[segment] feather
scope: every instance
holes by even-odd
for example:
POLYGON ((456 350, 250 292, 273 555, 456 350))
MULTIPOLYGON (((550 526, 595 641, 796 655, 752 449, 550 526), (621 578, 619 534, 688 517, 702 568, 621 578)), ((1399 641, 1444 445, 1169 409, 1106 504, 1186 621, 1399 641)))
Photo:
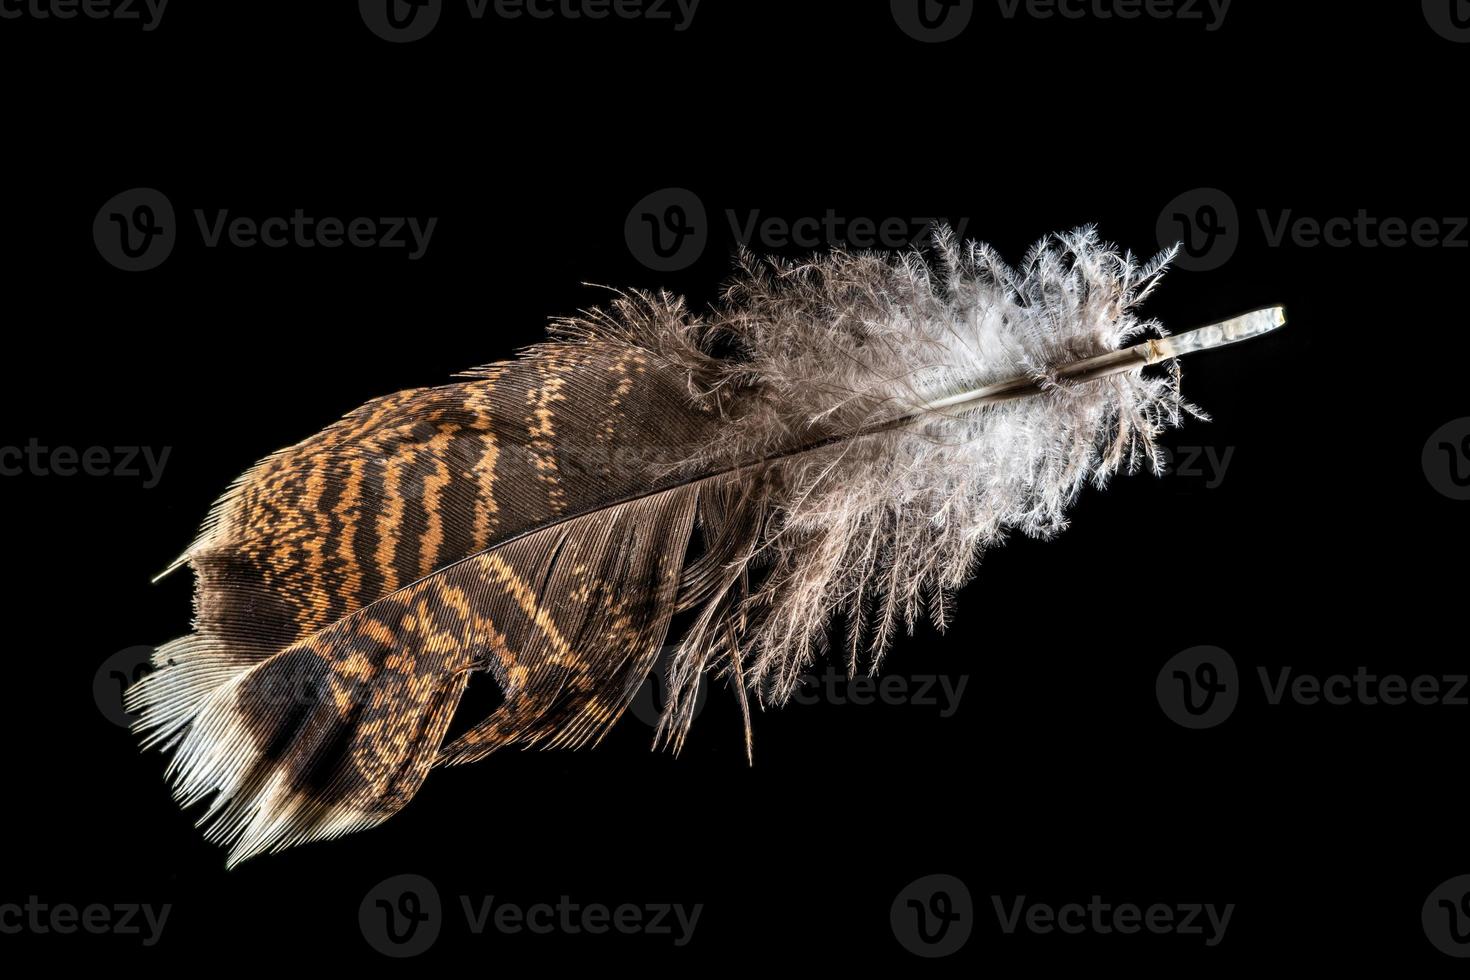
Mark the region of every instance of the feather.
POLYGON ((404 806, 434 766, 473 762, 505 746, 573 748, 596 743, 621 716, 648 675, 678 612, 690 617, 674 651, 656 745, 683 746, 702 675, 724 676, 738 694, 749 753, 751 704, 781 705, 828 643, 835 616, 848 624, 842 654, 850 671, 875 670, 895 631, 930 609, 943 625, 945 597, 971 577, 980 553, 1013 531, 1044 538, 1066 527, 1065 511, 1084 486, 1160 461, 1155 437, 1194 409, 1180 398, 1178 369, 1145 376, 1142 360, 1173 360, 1164 340, 1126 346, 1163 328, 1133 314, 1162 276, 1169 254, 1142 265, 1084 229, 1043 241, 1013 270, 986 247, 939 233, 931 256, 836 253, 797 263, 740 258, 740 270, 717 307, 699 316, 667 293, 619 293, 607 308, 556 322, 549 341, 441 387, 407 390, 370 402, 319 434, 264 459, 231 486, 180 561, 196 573, 195 632, 156 651, 157 670, 128 691, 144 743, 173 753, 166 773, 182 806, 209 801, 200 822, 236 863, 258 853, 374 826, 404 806), (472 673, 493 677, 504 702, 446 745, 446 734, 472 673))

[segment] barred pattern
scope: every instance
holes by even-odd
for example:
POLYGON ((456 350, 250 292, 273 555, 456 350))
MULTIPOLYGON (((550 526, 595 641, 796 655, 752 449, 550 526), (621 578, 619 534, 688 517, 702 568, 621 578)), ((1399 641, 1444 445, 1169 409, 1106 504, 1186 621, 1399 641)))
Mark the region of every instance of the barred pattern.
POLYGON ((982 245, 959 246, 941 232, 935 265, 917 256, 832 254, 798 266, 748 261, 720 307, 697 317, 667 294, 621 294, 608 309, 557 323, 552 341, 446 386, 400 392, 371 402, 319 434, 263 460, 229 488, 180 562, 196 572, 196 631, 157 650, 156 671, 128 691, 145 743, 173 752, 168 772, 182 806, 207 801, 208 836, 232 846, 230 860, 375 825, 403 807, 434 765, 470 762, 507 745, 573 748, 595 742, 617 721, 647 676, 678 611, 693 614, 676 652, 659 740, 680 747, 689 729, 698 679, 708 671, 727 677, 744 710, 750 747, 750 701, 783 702, 804 666, 823 651, 834 614, 849 618, 848 667, 874 669, 897 623, 913 621, 927 601, 942 626, 944 595, 967 580, 981 551, 1012 530, 1045 536, 1064 526, 1066 509, 1083 485, 1153 458, 1153 437, 1182 411, 1177 378, 1126 374, 1072 387, 1055 382, 1054 367, 1116 348, 1150 328, 1130 313, 1158 280, 1167 255, 1143 267, 1083 230, 1042 243, 1013 271, 982 245), (1043 391, 1023 401, 970 412, 929 411, 935 399, 1012 377, 1033 377, 1043 391), (486 719, 446 746, 445 735, 473 671, 493 676, 505 701, 486 719))

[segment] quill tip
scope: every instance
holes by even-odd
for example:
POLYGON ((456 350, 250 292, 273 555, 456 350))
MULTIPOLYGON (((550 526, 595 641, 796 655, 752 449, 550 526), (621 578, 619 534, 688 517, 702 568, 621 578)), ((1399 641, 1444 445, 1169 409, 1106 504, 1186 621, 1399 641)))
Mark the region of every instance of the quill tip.
POLYGON ((1277 329, 1286 323, 1285 307, 1278 305, 1256 310, 1227 320, 1197 328, 1172 336, 1151 340, 1145 343, 1147 364, 1181 356, 1198 351, 1222 347, 1255 337, 1277 329))
POLYGON ((150 584, 157 584, 187 563, 188 557, 187 553, 182 555, 161 572, 151 578, 150 584))

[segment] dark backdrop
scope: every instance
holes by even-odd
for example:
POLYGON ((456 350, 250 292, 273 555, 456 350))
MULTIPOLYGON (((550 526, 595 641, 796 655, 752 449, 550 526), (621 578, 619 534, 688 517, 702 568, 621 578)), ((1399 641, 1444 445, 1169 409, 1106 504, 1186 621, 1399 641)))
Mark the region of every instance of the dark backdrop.
POLYGON ((884 4, 702 2, 691 20, 473 17, 452 1, 430 34, 408 44, 376 38, 352 4, 177 4, 149 31, 139 21, 40 18, 6 0, 0 43, 6 107, 3 446, 106 447, 169 449, 162 476, 21 474, 0 479, 6 566, 6 797, 0 902, 47 906, 0 947, 60 961, 268 970, 385 964, 376 889, 395 875, 422 875, 439 898, 438 937, 412 964, 530 973, 566 966, 957 970, 1167 963, 1179 971, 1388 963, 1452 969, 1467 872, 1462 820, 1464 639, 1465 318, 1458 302, 1470 253, 1456 105, 1470 57, 1448 2, 1376 8, 1251 2, 1110 20, 1095 3, 1077 20, 983 1, 955 40, 917 41, 884 4), (867 222, 946 218, 1017 260, 1035 238, 1087 222, 1141 254, 1186 235, 1194 249, 1146 307, 1176 329, 1279 301, 1292 315, 1281 334, 1187 363, 1187 395, 1215 417, 1169 435, 1176 472, 1123 479, 1080 500, 1069 531, 1049 544, 1019 539, 987 555, 948 632, 900 636, 883 668, 898 692, 875 700, 841 682, 756 722, 756 765, 744 765, 734 700, 716 684, 683 756, 650 753, 648 725, 630 717, 595 752, 509 754, 434 775, 406 810, 376 830, 225 868, 166 791, 162 762, 117 725, 117 689, 137 653, 189 630, 189 575, 149 583, 188 543, 211 502, 247 465, 377 395, 442 380, 539 338, 548 317, 600 302, 595 284, 671 288, 701 306, 716 297, 736 244, 800 255, 769 220, 822 219, 813 248, 864 235, 867 222), (428 249, 205 247, 193 212, 265 218, 301 210, 314 218, 438 218, 428 249), (693 935, 473 932, 461 904, 702 905, 693 935), (1094 901, 1233 910, 1224 935, 1167 933, 1005 931, 998 911, 1094 901), (153 188, 174 208, 172 252, 151 271, 120 271, 92 223, 113 196, 153 188), (1270 697, 1262 682, 1359 670, 1437 685, 1436 703, 1378 704, 1367 681, 1336 705, 1270 697), (172 905, 156 944, 121 930, 57 934, 56 906, 172 905), (1204 679, 1203 656, 1237 699, 1233 710, 1180 725, 1176 671, 1204 679), (946 958, 922 958, 913 898, 933 917, 951 909, 946 958), (1310 224, 1336 220, 1340 237, 1316 242, 1310 224), (653 252, 650 219, 674 252, 653 252))

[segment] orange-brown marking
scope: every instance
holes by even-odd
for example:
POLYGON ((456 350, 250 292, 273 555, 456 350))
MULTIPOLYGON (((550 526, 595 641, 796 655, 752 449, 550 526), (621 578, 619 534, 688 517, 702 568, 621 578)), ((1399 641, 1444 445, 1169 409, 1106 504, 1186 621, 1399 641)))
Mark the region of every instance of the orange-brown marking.
POLYGON ((454 432, 447 428, 441 428, 425 447, 435 464, 435 472, 425 477, 423 484, 423 505, 425 509, 426 529, 421 541, 419 575, 428 576, 438 567, 440 549, 443 543, 443 519, 439 509, 440 493, 451 481, 449 469, 442 459, 443 450, 453 442, 454 432))

